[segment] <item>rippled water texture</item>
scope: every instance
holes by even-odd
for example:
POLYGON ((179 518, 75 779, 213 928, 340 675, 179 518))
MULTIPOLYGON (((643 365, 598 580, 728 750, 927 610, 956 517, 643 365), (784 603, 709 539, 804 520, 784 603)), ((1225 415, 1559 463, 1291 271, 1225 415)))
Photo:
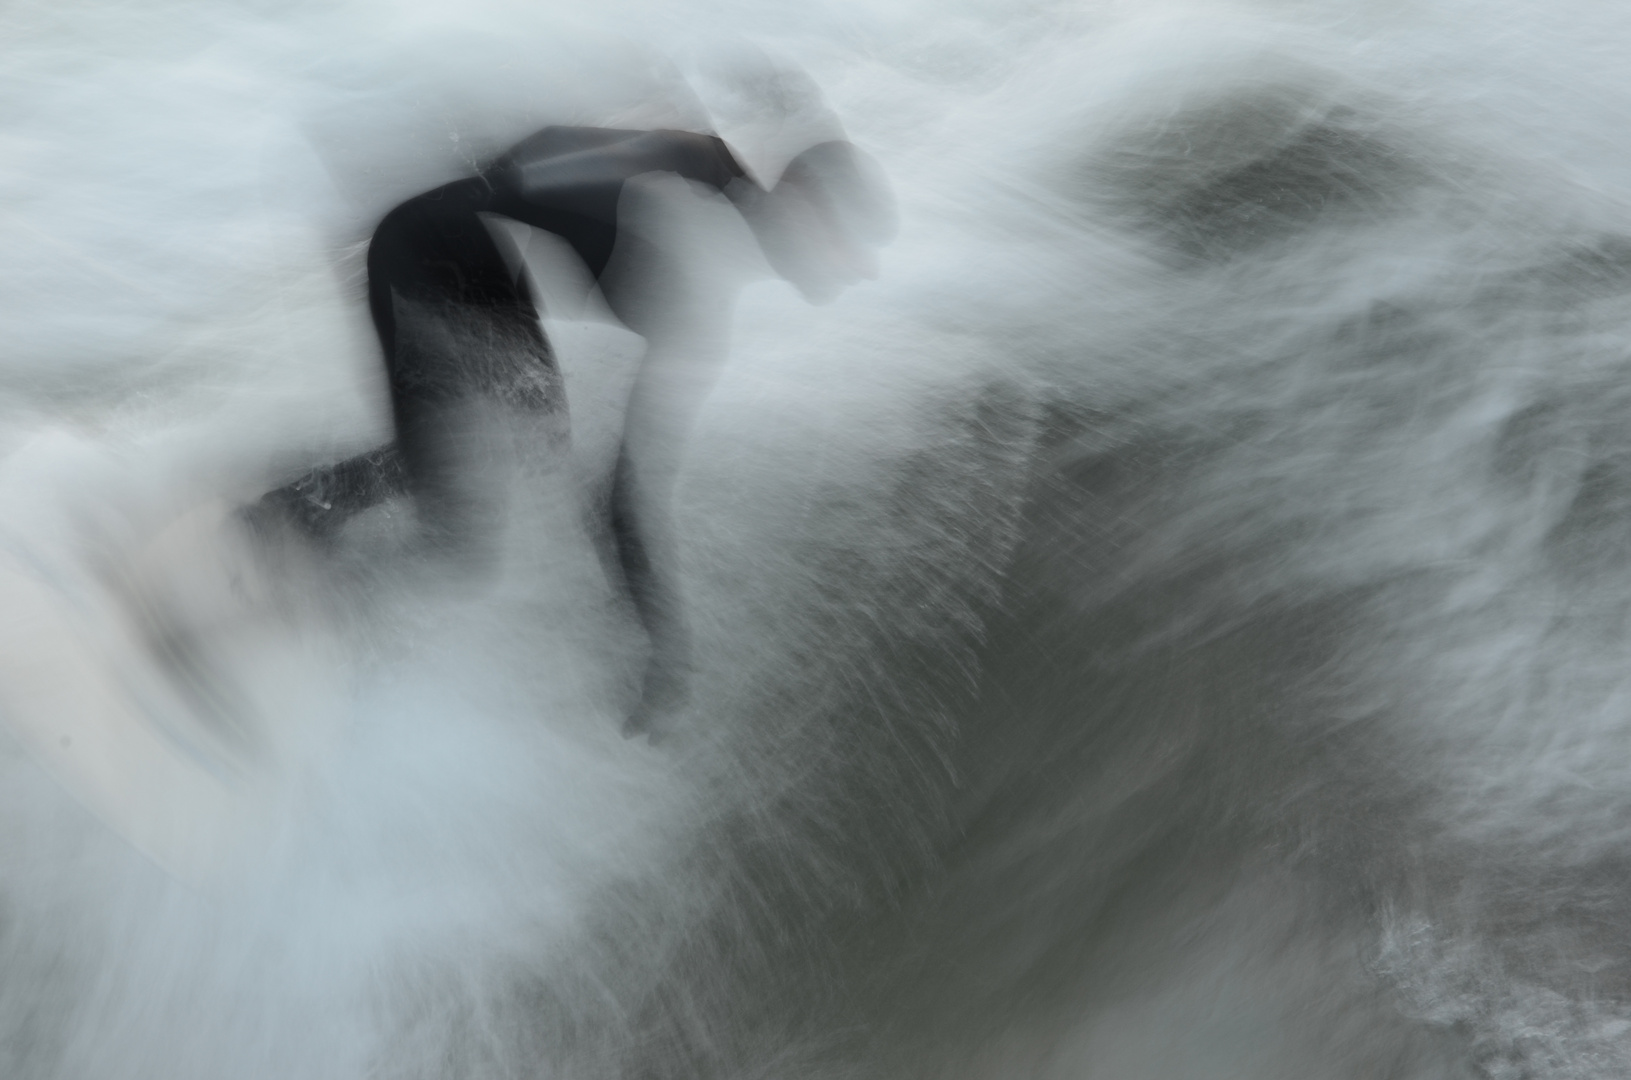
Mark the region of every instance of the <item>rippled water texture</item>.
MULTIPOLYGON (((0 1075, 15 1080, 1248 1080, 1613 1077, 1631 1071, 1631 138, 1631 21, 1614 2, 1144 4, 988 2, 106 4, 18 0, 0 22, 0 1075), (662 407, 684 399, 687 423, 640 429, 673 492, 651 535, 689 636, 684 688, 647 734, 623 734, 654 648, 608 546, 610 485, 647 340, 616 320, 558 239, 492 221, 540 302, 568 413, 540 425, 497 406, 466 415, 461 475, 482 506, 480 560, 428 553, 411 500, 387 497, 319 541, 245 515, 268 492, 388 440, 391 414, 364 293, 367 237, 391 206, 467 175, 545 124, 717 131, 767 184, 810 141, 845 133, 889 177, 899 231, 857 284, 800 294, 719 194, 654 175, 624 194, 627 218, 654 247, 651 323, 677 329, 662 407)), ((428 326, 479 367, 509 345, 431 311, 428 326)))

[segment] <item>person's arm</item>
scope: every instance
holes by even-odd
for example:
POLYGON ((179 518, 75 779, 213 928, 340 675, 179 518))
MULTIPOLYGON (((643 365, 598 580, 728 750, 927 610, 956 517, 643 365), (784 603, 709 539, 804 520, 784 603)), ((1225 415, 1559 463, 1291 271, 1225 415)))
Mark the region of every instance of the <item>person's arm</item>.
POLYGON ((668 172, 721 190, 745 178, 745 173, 718 137, 671 130, 645 131, 552 127, 538 132, 513 148, 482 174, 495 192, 493 211, 564 238, 597 278, 603 273, 616 237, 618 205, 625 182, 639 175, 668 172))
POLYGON ((828 140, 809 147, 793 158, 771 190, 757 185, 718 136, 668 130, 643 132, 552 126, 523 141, 483 173, 497 195, 494 210, 567 239, 597 279, 604 270, 617 236, 617 208, 625 182, 636 176, 664 171, 716 188, 733 202, 751 227, 772 267, 814 301, 829 300, 846 286, 876 274, 874 250, 892 238, 895 227, 894 202, 886 178, 870 157, 845 140, 828 140))

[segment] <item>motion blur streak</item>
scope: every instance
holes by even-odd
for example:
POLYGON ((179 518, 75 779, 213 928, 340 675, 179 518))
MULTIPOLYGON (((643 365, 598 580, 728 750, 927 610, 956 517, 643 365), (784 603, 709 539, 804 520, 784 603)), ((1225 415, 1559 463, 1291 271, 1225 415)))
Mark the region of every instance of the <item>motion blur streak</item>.
POLYGON ((1631 15, 1613 2, 1170 4, 986 2, 124 4, 18 0, 0 10, 0 306, 0 1075, 15 1080, 850 1080, 854 1078, 1573 1078, 1631 1076, 1631 178, 1631 15), (459 573, 406 551, 401 500, 361 513, 326 547, 255 533, 240 511, 270 490, 389 439, 385 387, 365 308, 364 243, 391 206, 467 175, 545 124, 717 132, 766 184, 828 122, 875 158, 896 193, 900 230, 870 279, 814 305, 778 277, 718 196, 660 177, 639 194, 676 263, 747 281, 712 343, 725 357, 675 467, 671 552, 692 640, 690 694, 656 739, 620 734, 650 645, 604 557, 605 494, 643 341, 610 319, 561 243, 503 224, 531 273, 570 409, 570 444, 491 418, 472 475, 508 500, 483 574, 459 573))

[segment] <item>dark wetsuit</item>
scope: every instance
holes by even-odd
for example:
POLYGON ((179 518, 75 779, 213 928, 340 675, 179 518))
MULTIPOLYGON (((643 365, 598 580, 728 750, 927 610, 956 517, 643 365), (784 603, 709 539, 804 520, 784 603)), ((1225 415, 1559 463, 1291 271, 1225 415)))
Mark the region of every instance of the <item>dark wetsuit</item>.
MULTIPOLYGON (((684 132, 550 127, 523 141, 476 177, 452 182, 408 200, 388 213, 376 230, 368 253, 369 305, 388 371, 396 444, 309 475, 269 497, 315 536, 330 537, 353 513, 405 489, 429 504, 420 510, 432 530, 453 530, 460 480, 449 475, 444 444, 448 409, 471 397, 490 397, 543 410, 560 405, 548 399, 559 378, 524 276, 513 273, 479 215, 496 213, 566 239, 595 278, 601 279, 618 238, 618 206, 624 183, 633 176, 665 171, 721 189, 745 174, 719 138, 684 132), (458 322, 496 339, 494 347, 473 352, 409 343, 399 324, 404 306, 431 319, 458 322)), ((618 314, 621 297, 606 296, 618 314)))
MULTIPOLYGON (((369 306, 387 366, 396 443, 312 473, 267 496, 252 514, 290 521, 319 542, 332 539, 351 515, 396 494, 412 495, 423 542, 454 557, 481 549, 484 520, 478 483, 461 446, 474 403, 498 403, 542 419, 542 437, 549 440, 551 416, 566 417, 560 377, 524 275, 510 267, 480 215, 500 215, 564 238, 598 282, 613 313, 641 332, 639 287, 605 279, 615 245, 638 241, 619 232, 619 204, 626 181, 645 174, 668 173, 723 191, 755 218, 765 196, 717 137, 682 132, 548 127, 520 143, 475 177, 449 183, 404 202, 384 216, 368 250, 369 306)), ((685 622, 651 555, 666 530, 663 484, 644 483, 625 442, 611 487, 607 522, 614 558, 654 647, 641 702, 629 724, 635 729, 682 699, 689 652, 685 622)), ((853 147, 842 141, 813 145, 790 163, 777 190, 802 191, 825 210, 859 207, 877 219, 888 193, 870 192, 853 147)), ((772 265, 791 280, 799 279, 798 232, 778 232, 773 224, 755 232, 772 265)), ((847 219, 839 212, 828 219, 836 229, 847 219)))
MULTIPOLYGON (((722 190, 746 175, 720 138, 685 132, 552 127, 528 137, 477 176, 449 183, 404 202, 388 213, 375 231, 367 256, 369 309, 385 356, 396 443, 309 474, 266 497, 256 513, 289 519, 314 539, 329 541, 353 514, 397 494, 414 496, 424 539, 455 554, 470 543, 470 532, 481 527, 457 450, 459 409, 477 399, 541 413, 565 413, 559 375, 524 275, 510 267, 480 215, 499 214, 564 238, 598 282, 619 239, 618 208, 625 182, 638 175, 667 172, 722 190)), ((609 530, 622 575, 658 653, 685 653, 683 626, 654 576, 647 538, 636 521, 626 454, 619 461, 610 499, 609 530)), ((605 296, 614 313, 626 318, 623 298, 609 287, 605 296)))

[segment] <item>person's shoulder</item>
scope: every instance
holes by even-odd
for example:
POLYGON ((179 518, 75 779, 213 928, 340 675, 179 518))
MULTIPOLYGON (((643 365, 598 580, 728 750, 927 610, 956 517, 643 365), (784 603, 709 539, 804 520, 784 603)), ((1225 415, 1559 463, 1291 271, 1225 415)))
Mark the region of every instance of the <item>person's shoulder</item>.
POLYGON ((662 162, 661 168, 691 179, 707 182, 722 187, 733 179, 745 175, 744 170, 723 140, 717 135, 670 129, 657 129, 646 134, 656 155, 662 162))
POLYGON ((648 133, 639 130, 553 125, 541 129, 516 144, 501 158, 500 162, 533 161, 606 148, 640 138, 648 133))

